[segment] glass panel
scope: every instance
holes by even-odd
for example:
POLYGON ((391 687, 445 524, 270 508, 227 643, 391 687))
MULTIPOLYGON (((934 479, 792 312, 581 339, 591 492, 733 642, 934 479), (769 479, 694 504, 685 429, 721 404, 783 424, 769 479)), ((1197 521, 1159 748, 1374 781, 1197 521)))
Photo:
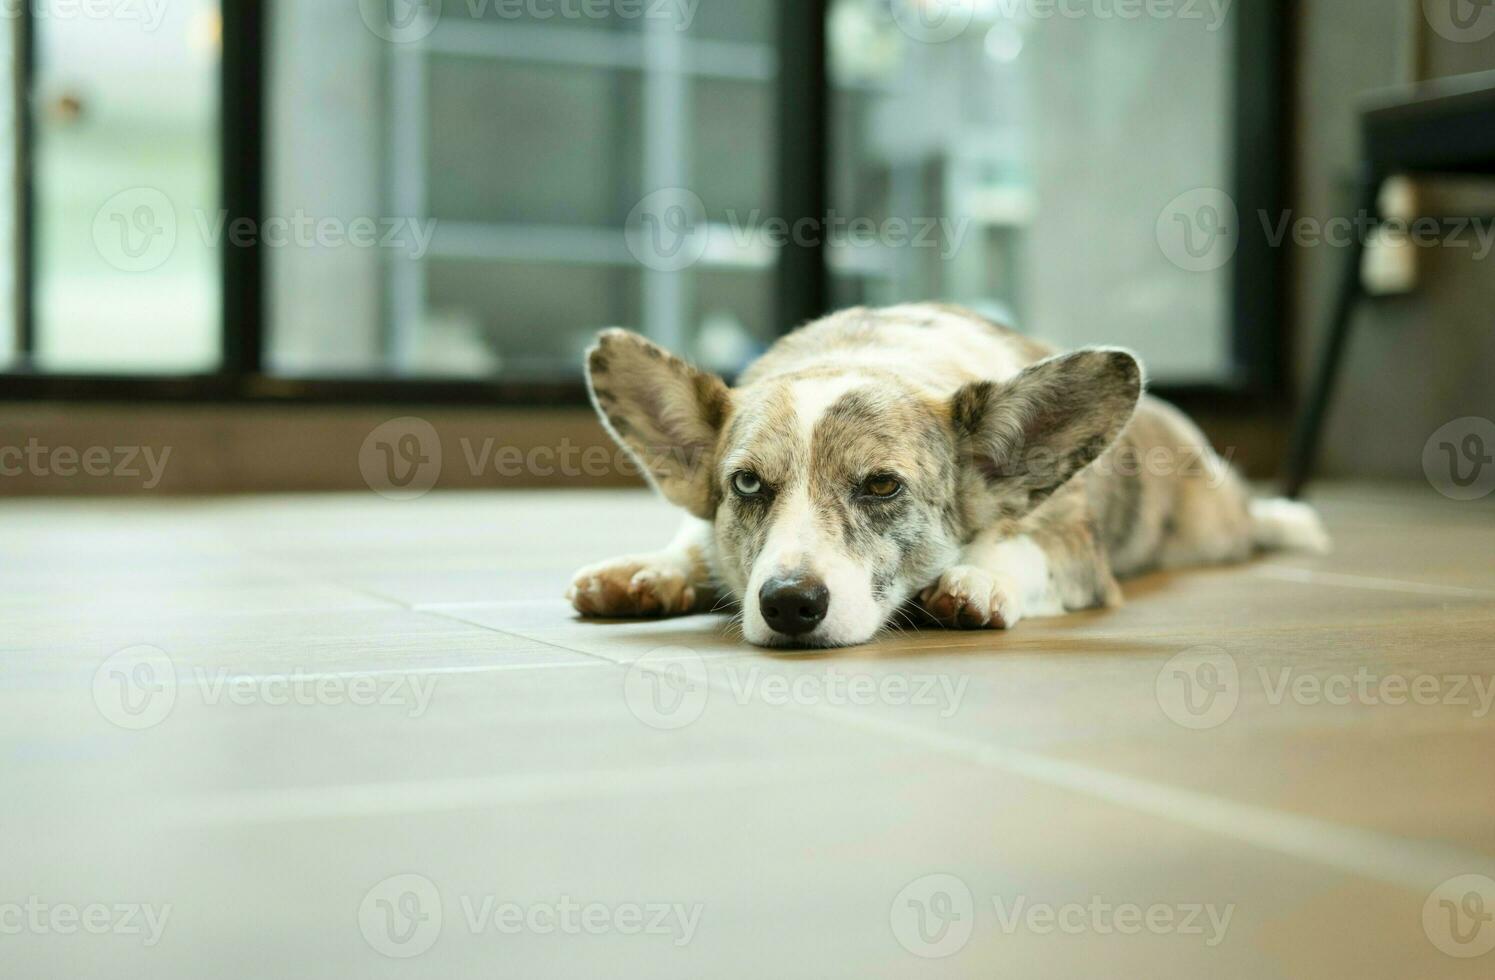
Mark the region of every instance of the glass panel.
POLYGON ((577 376, 583 348, 601 326, 632 326, 684 351, 751 351, 770 327, 772 257, 759 247, 737 248, 725 230, 734 216, 772 210, 773 0, 701 3, 540 3, 446 4, 439 18, 397 30, 338 0, 308 0, 274 7, 270 212, 329 215, 346 224, 360 218, 405 230, 400 247, 354 250, 342 242, 270 254, 271 366, 282 373, 391 373, 535 380, 577 376), (680 188, 701 199, 700 226, 690 228, 713 245, 678 262, 656 263, 631 235, 659 191, 680 188))
POLYGON ((1159 217, 1223 198, 1214 188, 1229 187, 1232 23, 1181 14, 1182 5, 1159 7, 1173 15, 1126 18, 1106 15, 1107 5, 1077 5, 1064 15, 1038 16, 1041 5, 892 0, 835 0, 830 17, 832 69, 837 87, 832 179, 835 210, 877 221, 879 248, 833 250, 834 293, 838 303, 946 299, 980 308, 1063 346, 1098 343, 1127 345, 1143 353, 1155 378, 1173 381, 1217 381, 1229 376, 1229 265, 1193 261, 1170 236, 1177 230, 1159 217), (900 235, 903 227, 928 234, 900 235))
POLYGON ((35 81, 36 365, 45 370, 67 372, 201 372, 215 369, 221 358, 220 240, 225 231, 219 204, 217 135, 220 26, 217 0, 181 0, 168 4, 34 4, 37 69, 35 81))
POLYGON ((17 90, 17 44, 22 23, 16 18, 0 19, 0 257, 0 326, 0 369, 11 368, 18 358, 20 344, 17 301, 17 258, 20 254, 17 219, 20 196, 17 164, 19 151, 17 117, 19 102, 17 90))

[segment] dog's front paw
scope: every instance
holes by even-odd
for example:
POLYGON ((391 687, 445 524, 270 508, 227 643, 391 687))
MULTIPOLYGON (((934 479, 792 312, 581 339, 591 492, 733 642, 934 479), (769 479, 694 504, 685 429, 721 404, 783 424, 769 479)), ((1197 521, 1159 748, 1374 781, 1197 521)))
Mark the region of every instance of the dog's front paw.
POLYGON ((948 569, 936 583, 920 593, 920 601, 927 612, 944 625, 964 629, 1010 629, 1022 618, 1023 610, 1016 591, 1008 587, 997 577, 979 567, 964 565, 948 569))
POLYGON ((583 616, 610 618, 678 615, 692 611, 697 604, 697 591, 691 581, 691 570, 688 564, 675 561, 668 555, 642 555, 621 558, 584 568, 577 573, 565 596, 583 616))

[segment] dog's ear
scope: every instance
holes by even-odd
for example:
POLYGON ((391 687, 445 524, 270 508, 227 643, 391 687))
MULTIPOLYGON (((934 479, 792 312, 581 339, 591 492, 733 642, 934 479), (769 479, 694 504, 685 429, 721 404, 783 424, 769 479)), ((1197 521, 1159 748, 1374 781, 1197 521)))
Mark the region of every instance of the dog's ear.
POLYGON ((649 479, 669 501, 708 521, 713 516, 715 496, 711 478, 717 444, 729 407, 730 391, 721 378, 693 366, 638 335, 618 328, 604 331, 587 355, 587 378, 592 401, 610 434, 629 452, 649 479))
POLYGON ((952 398, 951 413, 960 443, 963 487, 981 497, 983 518, 1022 518, 1113 445, 1133 415, 1143 391, 1142 369, 1134 355, 1120 349, 1085 349, 1036 362, 1006 383, 978 382, 964 386, 952 398))

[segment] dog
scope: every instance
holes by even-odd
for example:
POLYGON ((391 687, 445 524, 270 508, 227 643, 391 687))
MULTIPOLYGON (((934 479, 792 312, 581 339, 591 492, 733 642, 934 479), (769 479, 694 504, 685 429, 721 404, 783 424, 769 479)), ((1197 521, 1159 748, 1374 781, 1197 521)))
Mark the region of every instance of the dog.
POLYGON ((935 303, 842 311, 785 335, 744 373, 734 388, 630 331, 608 329, 587 353, 586 372, 591 399, 606 429, 665 498, 688 513, 676 538, 660 551, 618 558, 579 570, 566 596, 583 617, 671 616, 710 610, 735 600, 745 640, 763 647, 830 648, 870 642, 916 604, 941 625, 963 629, 1011 629, 1023 619, 1122 604, 1118 579, 1151 570, 1243 561, 1260 549, 1328 550, 1329 538, 1313 509, 1287 500, 1252 500, 1244 483, 1183 413, 1147 393, 1139 358, 1124 349, 1097 347, 1061 352, 965 309, 935 303))

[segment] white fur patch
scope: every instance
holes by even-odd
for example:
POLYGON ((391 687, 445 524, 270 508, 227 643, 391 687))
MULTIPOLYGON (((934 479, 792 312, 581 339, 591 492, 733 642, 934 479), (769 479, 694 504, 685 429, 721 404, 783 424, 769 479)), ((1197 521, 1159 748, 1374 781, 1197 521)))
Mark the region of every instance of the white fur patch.
POLYGON ((855 374, 843 374, 834 376, 796 381, 790 386, 798 425, 798 430, 806 447, 810 445, 815 426, 837 400, 850 391, 865 384, 865 379, 855 374))
MULTIPOLYGON (((853 560, 843 552, 839 543, 823 532, 810 501, 808 487, 810 473, 795 473, 763 548, 754 565, 743 601, 744 634, 751 643, 770 644, 777 636, 762 616, 757 597, 766 581, 806 570, 824 583, 831 598, 826 618, 815 630, 795 642, 813 646, 836 646, 865 642, 881 627, 886 614, 873 597, 872 569, 853 560)), ((791 389, 798 433, 806 451, 797 458, 807 460, 815 426, 844 394, 866 384, 866 378, 850 374, 793 382, 791 389)))
POLYGON ((1331 540, 1318 515, 1311 507, 1300 502, 1284 499, 1258 499, 1250 502, 1253 539, 1258 548, 1269 550, 1293 550, 1326 555, 1331 549, 1331 540))
POLYGON ((881 626, 886 614, 873 598, 871 569, 852 561, 822 534, 810 502, 806 481, 802 480, 780 505, 782 509, 754 565, 743 601, 743 625, 745 637, 754 644, 771 645, 777 635, 762 616, 758 599, 760 590, 770 579, 806 571, 824 582, 831 600, 825 620, 813 631, 795 641, 810 646, 841 646, 868 641, 881 626))
POLYGON ((1028 535, 993 541, 979 538, 967 547, 961 558, 961 564, 977 567, 987 572, 1015 606, 1020 617, 1041 617, 1062 615, 1066 610, 1051 581, 1047 555, 1028 535))

